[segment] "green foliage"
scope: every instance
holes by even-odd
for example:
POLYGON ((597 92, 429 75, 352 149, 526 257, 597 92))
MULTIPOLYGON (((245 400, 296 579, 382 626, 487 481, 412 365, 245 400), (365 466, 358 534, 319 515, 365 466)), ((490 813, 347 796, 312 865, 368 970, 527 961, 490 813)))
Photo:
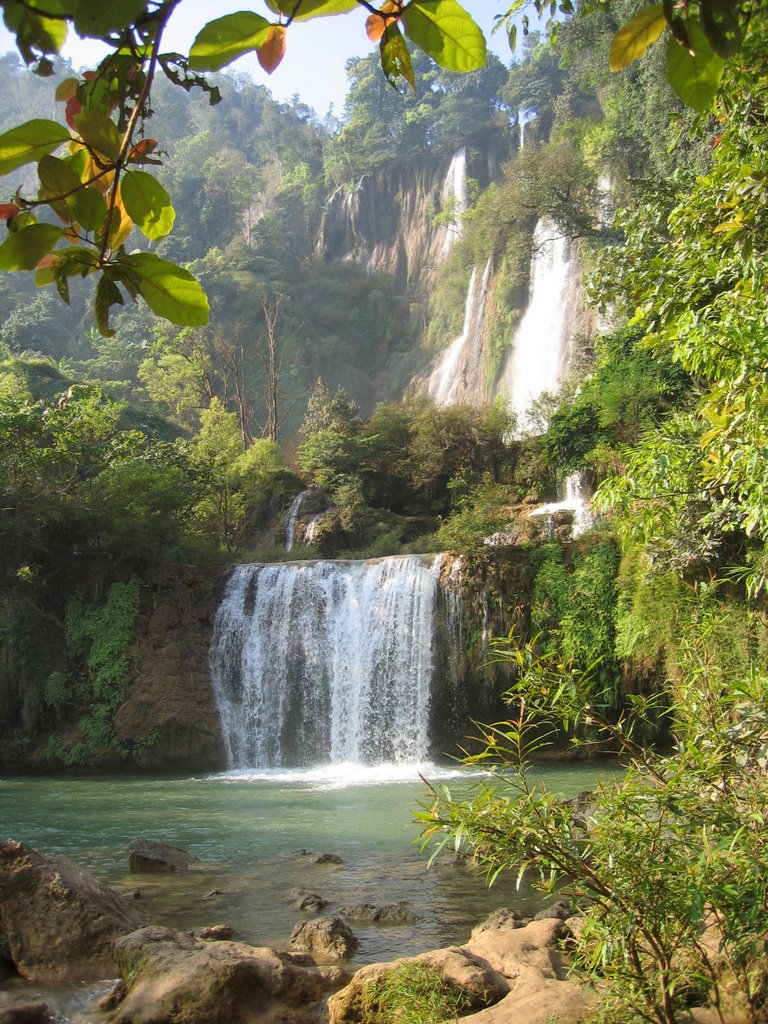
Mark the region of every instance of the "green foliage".
POLYGON ((660 708, 648 699, 633 697, 618 720, 607 717, 595 702, 592 676, 526 648, 501 648, 500 654, 518 665, 521 679, 508 696, 512 720, 484 729, 484 749, 465 763, 491 772, 492 781, 481 784, 470 799, 457 801, 445 787, 432 790, 432 802, 420 815, 425 843, 468 849, 493 878, 501 871, 536 874, 543 889, 569 892, 584 911, 585 927, 576 960, 587 976, 600 981, 604 1019, 679 1024, 689 1006, 714 1000, 723 1020, 731 1019, 733 993, 751 1021, 760 1020, 766 996, 760 907, 766 897, 766 838, 768 834, 768 707, 765 675, 755 669, 726 689, 707 670, 707 653, 713 613, 704 605, 686 625, 683 671, 667 715, 674 737, 673 752, 665 756, 642 747, 635 737, 660 708), (631 758, 625 774, 599 786, 588 809, 578 811, 531 781, 526 759, 542 745, 542 728, 557 723, 570 731, 586 724, 631 758))
MULTIPOLYGON (((65 621, 67 645, 71 659, 84 661, 86 676, 76 687, 75 696, 89 709, 76 723, 80 738, 73 743, 66 744, 55 736, 49 738, 45 755, 49 762, 83 766, 91 764, 100 755, 108 751, 124 757, 127 752, 116 736, 113 717, 125 699, 130 679, 131 668, 128 652, 133 636, 140 602, 140 580, 134 576, 129 582, 112 584, 102 606, 88 607, 76 596, 67 602, 65 621)), ((66 678, 62 673, 56 673, 47 680, 46 697, 60 704, 64 703, 66 678)))
POLYGON ((466 997, 462 991, 446 982, 437 969, 426 963, 407 961, 400 964, 381 978, 366 985, 361 996, 360 1024, 443 1024, 458 1017, 467 1006, 466 997))

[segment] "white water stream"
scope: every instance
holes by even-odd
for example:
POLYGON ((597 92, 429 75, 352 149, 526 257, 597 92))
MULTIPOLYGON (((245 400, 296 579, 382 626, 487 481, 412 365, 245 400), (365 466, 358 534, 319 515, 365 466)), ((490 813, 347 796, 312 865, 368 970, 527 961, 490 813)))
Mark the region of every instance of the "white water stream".
POLYGON ((454 243, 462 235, 462 217, 468 207, 467 173, 467 157, 466 148, 462 148, 454 153, 445 177, 441 193, 441 208, 444 212, 450 208, 451 218, 444 226, 445 232, 442 244, 441 255, 443 259, 448 255, 454 243))
POLYGON ((325 763, 418 763, 427 759, 433 625, 441 556, 403 556, 364 561, 320 561, 240 566, 232 573, 218 611, 210 654, 211 677, 221 717, 229 768, 299 767, 325 763))

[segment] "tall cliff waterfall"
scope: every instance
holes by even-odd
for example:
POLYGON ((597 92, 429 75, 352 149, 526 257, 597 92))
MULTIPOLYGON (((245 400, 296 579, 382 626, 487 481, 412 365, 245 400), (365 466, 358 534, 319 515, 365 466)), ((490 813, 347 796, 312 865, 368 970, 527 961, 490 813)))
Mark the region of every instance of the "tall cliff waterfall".
POLYGON ((229 767, 299 767, 328 762, 417 763, 427 758, 433 631, 441 556, 401 556, 367 561, 322 561, 238 566, 231 576, 217 615, 210 653, 210 673, 220 714, 229 767))
POLYGON ((452 205, 452 218, 444 225, 445 233, 443 241, 441 255, 443 259, 448 255, 453 244, 462 234, 462 216, 466 211, 468 204, 467 173, 467 155, 466 148, 462 148, 454 153, 444 181, 441 193, 441 207, 444 212, 452 205))
POLYGON ((581 270, 572 244, 548 218, 542 218, 536 225, 533 241, 534 251, 531 267, 531 280, 528 305, 513 338, 511 347, 497 387, 497 393, 507 398, 511 410, 517 415, 519 427, 525 429, 528 424, 528 412, 533 402, 545 392, 556 392, 567 365, 568 345, 581 312, 581 270))
POLYGON ((490 257, 481 276, 477 272, 477 267, 473 268, 467 292, 462 333, 444 350, 439 354, 425 383, 425 391, 438 407, 464 402, 483 404, 486 400, 483 347, 483 326, 492 264, 490 257))

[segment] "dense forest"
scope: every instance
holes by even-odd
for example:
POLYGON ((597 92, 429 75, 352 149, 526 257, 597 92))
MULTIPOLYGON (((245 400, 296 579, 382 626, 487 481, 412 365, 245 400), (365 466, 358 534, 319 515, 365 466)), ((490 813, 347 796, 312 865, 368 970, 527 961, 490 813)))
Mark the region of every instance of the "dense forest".
MULTIPOLYGON (((351 60, 345 111, 324 121, 302 103, 277 104, 265 87, 235 74, 215 75, 221 105, 157 80, 152 121, 167 150, 156 172, 175 202, 175 229, 152 250, 191 269, 210 296, 211 318, 207 327, 175 327, 133 304, 112 315, 110 337, 94 330, 88 281, 72 280, 70 301, 17 275, 0 275, 0 607, 0 705, 6 763, 92 768, 128 757, 113 724, 131 681, 128 652, 144 574, 161 566, 451 551, 462 558, 468 612, 467 657, 496 695, 514 683, 510 716, 525 702, 539 717, 489 734, 475 764, 534 748, 550 724, 564 742, 638 759, 628 787, 599 804, 588 853, 557 802, 521 800, 458 805, 439 794, 424 826, 440 836, 463 836, 490 871, 523 863, 553 882, 564 874, 596 908, 583 965, 613 983, 613 1022, 641 1019, 670 1024, 709 990, 718 973, 698 935, 702 922, 716 925, 743 1019, 757 1022, 765 1011, 764 924, 768 879, 766 855, 768 485, 767 266, 768 168, 768 28, 758 6, 723 71, 715 105, 700 113, 683 104, 667 83, 664 52, 657 46, 617 76, 607 66, 611 37, 639 5, 622 0, 563 22, 555 45, 532 31, 509 68, 492 55, 484 70, 457 77, 416 55, 417 89, 398 93, 382 77, 376 57, 351 60), (560 389, 540 397, 526 426, 493 391, 527 298, 535 227, 544 217, 577 249, 591 311, 572 346, 560 389), (461 223, 446 259, 420 258, 398 268, 334 241, 333 213, 368 188, 378 189, 374 234, 387 242, 399 231, 398 209, 420 188, 418 235, 461 223), (460 333, 472 268, 488 264, 490 281, 483 350, 487 403, 436 405, 423 392, 423 373, 460 333), (578 537, 533 528, 528 513, 575 473, 592 496, 593 526, 578 537), (285 552, 285 514, 307 487, 322 495, 312 536, 285 552), (435 186, 461 147, 470 167, 465 209, 435 186), (491 607, 492 644, 475 612, 491 607)), ((51 89, 10 54, 0 60, 0 86, 6 98, 0 128, 45 114, 51 89)))

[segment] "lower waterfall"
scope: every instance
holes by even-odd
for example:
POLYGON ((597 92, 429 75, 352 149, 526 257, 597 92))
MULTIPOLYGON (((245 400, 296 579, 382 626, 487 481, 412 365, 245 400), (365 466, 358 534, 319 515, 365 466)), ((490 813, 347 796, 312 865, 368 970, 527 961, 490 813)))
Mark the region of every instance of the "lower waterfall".
POLYGON ((433 660, 433 628, 441 560, 439 556, 400 556, 364 561, 316 561, 238 566, 232 573, 216 618, 209 663, 230 768, 304 767, 321 763, 416 763, 426 760, 429 748, 428 722, 433 660))

